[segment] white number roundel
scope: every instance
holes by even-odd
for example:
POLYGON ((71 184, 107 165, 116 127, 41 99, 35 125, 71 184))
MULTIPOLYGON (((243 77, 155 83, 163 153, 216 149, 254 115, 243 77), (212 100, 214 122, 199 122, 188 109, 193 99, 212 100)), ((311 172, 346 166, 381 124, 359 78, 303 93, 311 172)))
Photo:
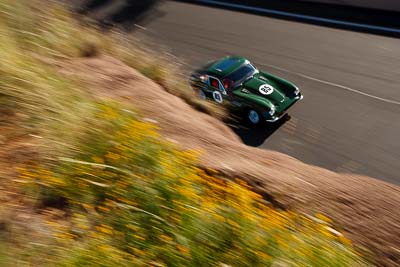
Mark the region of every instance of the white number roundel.
POLYGON ((273 93, 274 89, 271 85, 265 84, 261 85, 259 88, 259 92, 264 95, 269 95, 273 93))
POLYGON ((223 102, 223 98, 221 93, 218 91, 214 91, 213 94, 213 98, 217 103, 221 103, 223 102))

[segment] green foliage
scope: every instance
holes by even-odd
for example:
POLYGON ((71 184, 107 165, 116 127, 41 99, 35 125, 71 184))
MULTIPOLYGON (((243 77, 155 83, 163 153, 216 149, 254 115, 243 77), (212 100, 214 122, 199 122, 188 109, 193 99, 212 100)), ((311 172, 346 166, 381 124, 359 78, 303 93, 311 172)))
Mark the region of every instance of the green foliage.
MULTIPOLYGON (((101 33, 94 28, 81 25, 64 6, 51 2, 44 6, 40 1, 23 0, 17 2, 10 0, 0 0, 0 55, 2 59, 0 63, 0 103, 4 106, 20 111, 20 109, 36 122, 38 119, 55 122, 57 117, 60 124, 64 121, 73 127, 81 124, 72 122, 82 120, 76 114, 91 111, 87 108, 84 93, 79 90, 82 86, 78 80, 71 84, 71 78, 67 80, 48 66, 62 60, 83 56, 94 56, 101 52, 110 54, 120 59, 130 66, 134 67, 148 77, 161 85, 169 92, 181 98, 197 109, 223 119, 227 114, 223 107, 204 101, 199 101, 181 73, 176 59, 164 54, 156 53, 140 45, 139 41, 117 32, 101 33)), ((52 128, 59 129, 57 122, 52 128)))
POLYGON ((120 59, 126 64, 140 71, 142 74, 158 83, 168 92, 180 98, 197 110, 213 116, 220 119, 224 119, 229 116, 226 108, 211 101, 205 101, 198 98, 198 97, 188 83, 181 69, 181 65, 178 60, 170 55, 157 53, 139 44, 141 42, 131 37, 128 38, 124 35, 113 33, 111 35, 111 39, 116 41, 114 45, 108 47, 105 51, 120 59))
POLYGON ((17 2, 10 0, 1 0, 0 5, 1 9, 0 18, 2 32, 7 31, 13 41, 15 41, 15 47, 25 54, 29 52, 43 56, 65 58, 76 57, 82 55, 82 49, 89 45, 93 45, 97 47, 103 47, 104 38, 94 29, 89 27, 82 27, 71 15, 66 8, 53 2, 49 2, 45 5, 39 1, 21 0, 17 2))
POLYGON ((217 266, 222 263, 234 266, 269 266, 280 263, 290 266, 364 266, 363 262, 353 249, 349 241, 341 236, 334 235, 325 224, 317 223, 295 213, 275 210, 262 203, 260 196, 254 193, 242 181, 224 181, 210 176, 196 167, 196 153, 191 151, 181 151, 161 139, 153 125, 141 121, 131 112, 102 104, 96 116, 98 123, 93 125, 82 140, 73 158, 62 158, 46 166, 34 165, 21 169, 21 177, 37 194, 39 202, 49 195, 60 196, 68 200, 68 208, 72 211, 69 227, 61 227, 52 221, 55 235, 64 249, 58 256, 63 262, 81 265, 90 264, 101 258, 106 266, 115 266, 119 263, 135 266, 156 264, 160 266, 217 266))
POLYGON ((85 127, 84 120, 91 117, 92 105, 85 93, 81 89, 82 85, 79 81, 75 81, 60 74, 53 65, 55 58, 63 58, 79 55, 79 48, 96 34, 90 30, 86 31, 80 27, 68 16, 64 10, 58 7, 44 6, 38 11, 30 1, 17 1, 1 0, 0 5, 1 9, 0 18, 0 55, 2 59, 0 63, 0 101, 2 108, 6 108, 18 114, 18 119, 13 123, 20 123, 29 133, 33 133, 47 140, 43 145, 42 149, 52 154, 68 150, 81 130, 85 127))
POLYGON ((25 232, 10 222, 12 237, 0 242, 0 263, 6 266, 180 266, 217 266, 223 264, 234 266, 364 266, 365 264, 347 239, 333 234, 325 224, 314 222, 299 214, 276 210, 262 203, 261 197, 253 192, 242 181, 225 181, 209 175, 197 167, 197 152, 182 151, 162 139, 154 125, 142 121, 135 113, 120 108, 120 103, 97 104, 85 94, 84 84, 61 75, 55 66, 63 60, 85 55, 94 55, 100 51, 111 53, 156 81, 169 91, 205 112, 212 113, 210 107, 195 100, 187 84, 180 78, 176 64, 133 45, 130 40, 117 33, 106 36, 100 35, 96 30, 79 25, 65 9, 55 4, 44 5, 39 1, 23 1, 0 0, 0 103, 21 116, 20 125, 40 137, 41 158, 32 158, 20 171, 21 177, 16 181, 24 187, 27 196, 46 207, 56 204, 65 210, 65 215, 52 215, 48 209, 43 210, 46 226, 40 225, 34 233, 25 232))

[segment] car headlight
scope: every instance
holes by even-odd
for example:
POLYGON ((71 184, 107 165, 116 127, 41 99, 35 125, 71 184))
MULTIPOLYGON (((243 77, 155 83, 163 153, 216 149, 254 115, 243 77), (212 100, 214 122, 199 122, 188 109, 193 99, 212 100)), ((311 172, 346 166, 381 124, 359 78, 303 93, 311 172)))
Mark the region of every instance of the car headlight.
POLYGON ((294 93, 296 96, 299 95, 300 91, 298 87, 294 87, 296 88, 294 92, 294 93))
POLYGON ((268 112, 266 112, 268 115, 272 117, 275 113, 276 111, 276 109, 273 105, 268 112))
POLYGON ((264 116, 268 118, 268 117, 272 117, 275 113, 276 110, 274 106, 272 106, 270 110, 265 112, 264 115, 264 116))

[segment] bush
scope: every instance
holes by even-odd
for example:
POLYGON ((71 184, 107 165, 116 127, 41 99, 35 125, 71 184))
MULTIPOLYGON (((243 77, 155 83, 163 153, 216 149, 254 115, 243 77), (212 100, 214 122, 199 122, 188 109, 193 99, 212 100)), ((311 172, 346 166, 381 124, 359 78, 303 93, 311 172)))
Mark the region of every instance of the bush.
POLYGON ((38 202, 41 214, 34 217, 39 221, 46 220, 46 226, 32 222, 34 231, 28 231, 10 218, 10 234, 0 240, 0 264, 8 266, 54 266, 89 265, 112 266, 216 266, 224 264, 235 266, 359 266, 366 265, 347 239, 334 235, 324 223, 317 223, 295 213, 276 210, 262 203, 262 199, 241 181, 228 181, 211 176, 197 167, 197 153, 193 151, 182 151, 162 139, 155 126, 141 120, 134 112, 120 108, 121 104, 96 103, 86 94, 83 83, 61 76, 54 65, 63 60, 80 56, 93 56, 100 52, 112 53, 128 64, 135 67, 176 95, 203 111, 213 113, 215 106, 195 101, 188 85, 174 75, 177 64, 133 45, 123 45, 131 42, 117 33, 104 37, 94 29, 80 26, 64 8, 51 4, 45 6, 39 1, 23 1, 0 0, 1 11, 0 16, 0 104, 19 114, 21 128, 39 137, 40 157, 32 157, 20 170, 21 178, 16 180, 26 191, 26 197, 38 202), (49 206, 58 208, 50 211, 49 206))
POLYGON ((41 149, 46 151, 48 157, 70 149, 82 128, 86 127, 85 120, 90 118, 93 111, 89 98, 81 88, 83 87, 80 81, 62 76, 53 64, 58 60, 79 55, 81 47, 88 42, 97 38, 95 31, 82 29, 68 15, 65 10, 57 6, 39 4, 35 1, 24 0, 20 1, 0 0, 0 55, 2 59, 0 63, 0 102, 3 109, 19 114, 13 122, 18 123, 29 133, 37 135, 46 140, 42 145, 41 149))
MULTIPOLYGON (((61 129, 60 125, 65 124, 79 132, 75 127, 84 127, 83 117, 90 118, 92 110, 89 98, 81 88, 85 87, 81 81, 68 79, 59 74, 54 67, 63 60, 84 56, 95 56, 101 53, 107 53, 113 55, 161 85, 169 92, 181 98, 197 109, 220 118, 225 117, 226 113, 223 108, 205 101, 198 101, 193 91, 182 76, 176 59, 164 54, 156 53, 140 45, 139 41, 128 37, 118 32, 101 33, 92 27, 81 25, 66 8, 58 4, 51 2, 46 5, 37 0, 22 0, 17 2, 10 0, 0 0, 0 55, 2 59, 0 63, 0 105, 23 114, 26 119, 24 123, 31 122, 30 126, 37 125, 36 129, 46 129, 56 130, 61 129)), ((63 146, 68 146, 67 141, 74 142, 61 130, 55 142, 63 146)))
POLYGON ((68 228, 56 227, 54 231, 65 247, 59 257, 68 264, 96 264, 99 258, 104 259, 103 266, 114 266, 123 261, 126 265, 145 266, 153 264, 159 266, 215 266, 222 264, 237 266, 267 266, 280 263, 292 266, 355 266, 364 264, 346 239, 334 235, 325 224, 319 224, 295 213, 275 210, 262 203, 260 196, 254 193, 241 181, 226 181, 212 177, 196 167, 196 153, 192 151, 182 151, 161 139, 153 125, 141 121, 132 113, 103 104, 95 118, 100 122, 91 128, 81 142, 77 154, 72 158, 62 158, 46 166, 32 166, 22 170, 22 176, 41 202, 50 195, 67 199, 72 214, 68 228))

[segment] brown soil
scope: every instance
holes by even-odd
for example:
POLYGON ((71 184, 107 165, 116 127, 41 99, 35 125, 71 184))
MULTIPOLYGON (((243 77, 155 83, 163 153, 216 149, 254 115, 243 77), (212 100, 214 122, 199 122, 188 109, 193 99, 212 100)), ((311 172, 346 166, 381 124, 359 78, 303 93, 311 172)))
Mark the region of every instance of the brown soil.
POLYGON ((309 214, 322 213, 332 218, 338 228, 343 230, 357 245, 365 247, 375 255, 377 264, 383 266, 400 266, 400 188, 372 178, 349 174, 340 174, 305 164, 291 157, 275 152, 262 150, 244 145, 236 135, 223 123, 205 114, 196 111, 180 99, 168 93, 152 81, 115 59, 107 56, 102 56, 97 58, 81 59, 69 62, 62 66, 61 71, 67 75, 77 75, 88 83, 92 93, 95 97, 120 99, 136 107, 146 118, 156 121, 161 128, 164 136, 183 147, 204 151, 201 164, 208 168, 216 169, 227 177, 238 177, 245 180, 269 201, 278 207, 295 210, 309 214))
POLYGON ((6 244, 10 246, 10 251, 15 248, 32 248, 31 244, 32 240, 38 240, 39 237, 48 232, 41 214, 37 214, 33 208, 34 204, 32 200, 24 196, 24 194, 20 189, 17 169, 18 165, 31 159, 37 156, 37 145, 36 138, 27 134, 27 131, 18 126, 19 114, 12 113, 7 110, 0 108, 0 236, 3 237, 6 244))

